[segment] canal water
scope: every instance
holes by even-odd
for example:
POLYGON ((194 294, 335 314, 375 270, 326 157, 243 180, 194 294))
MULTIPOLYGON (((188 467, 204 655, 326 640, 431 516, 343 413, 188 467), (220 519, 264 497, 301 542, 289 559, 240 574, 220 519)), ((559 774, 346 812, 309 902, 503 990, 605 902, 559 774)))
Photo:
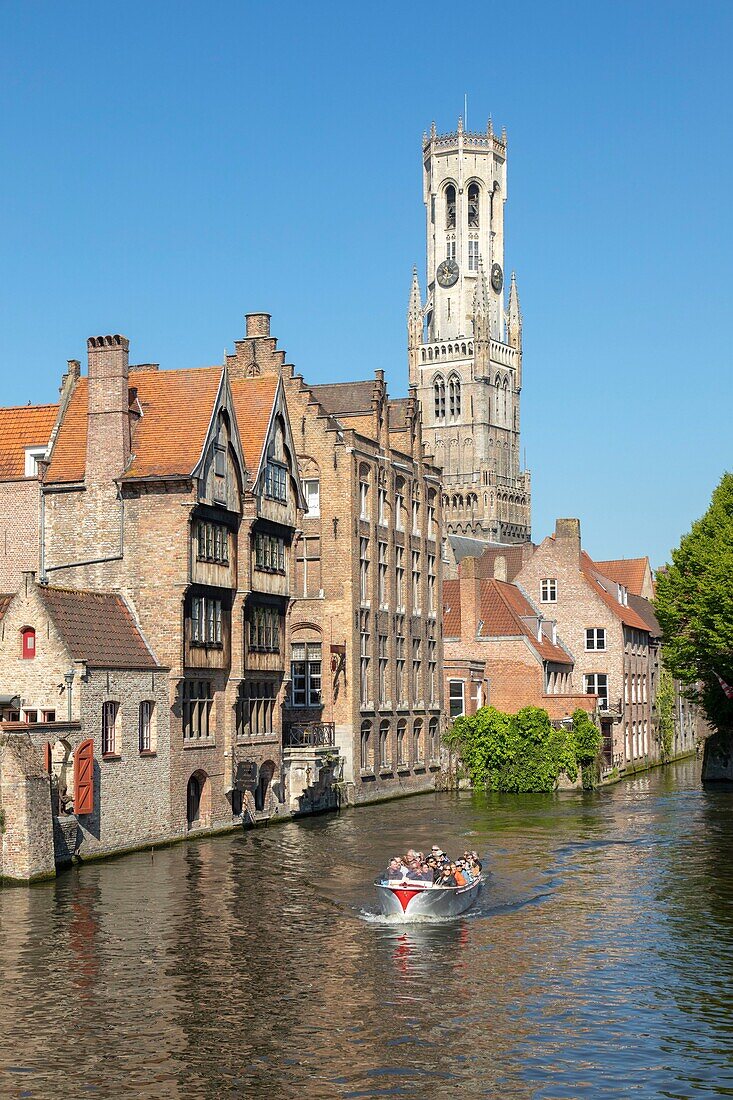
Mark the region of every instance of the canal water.
POLYGON ((695 759, 593 793, 546 796, 431 795, 184 845, 74 869, 47 886, 0 889, 0 1096, 4 1097, 481 1097, 520 1098, 733 1096, 733 792, 703 792, 695 759), (437 842, 452 852, 473 846, 483 854, 490 876, 476 909, 453 922, 400 926, 376 917, 370 881, 390 853, 437 842))

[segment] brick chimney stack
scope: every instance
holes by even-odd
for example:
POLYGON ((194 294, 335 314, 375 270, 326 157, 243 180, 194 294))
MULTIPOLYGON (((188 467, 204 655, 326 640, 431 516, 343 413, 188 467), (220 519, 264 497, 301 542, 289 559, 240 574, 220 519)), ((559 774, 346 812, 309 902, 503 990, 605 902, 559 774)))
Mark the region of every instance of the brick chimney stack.
POLYGON ((581 543, 580 520, 576 518, 557 518, 554 536, 557 549, 562 552, 570 560, 580 561, 581 543))
POLYGON ((458 566, 461 615, 461 634, 464 639, 477 637, 481 615, 480 611, 481 599, 480 587, 481 581, 478 576, 477 563, 478 559, 473 557, 465 557, 458 566))
POLYGON ((88 358, 88 417, 86 471, 86 483, 108 483, 122 475, 130 458, 130 425, 128 387, 129 371, 128 366, 129 340, 119 335, 89 337, 87 342, 88 358))

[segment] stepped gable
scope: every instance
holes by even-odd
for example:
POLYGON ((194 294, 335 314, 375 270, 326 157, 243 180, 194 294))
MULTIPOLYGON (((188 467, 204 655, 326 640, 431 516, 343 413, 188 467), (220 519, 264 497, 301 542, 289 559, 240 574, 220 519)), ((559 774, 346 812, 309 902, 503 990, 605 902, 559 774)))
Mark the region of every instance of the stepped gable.
POLYGON ((19 479, 25 477, 25 448, 47 446, 55 423, 59 408, 59 404, 47 404, 4 408, 0 409, 0 480, 19 479))
MULTIPOLYGON (((209 367, 187 370, 134 370, 130 387, 131 461, 124 475, 125 479, 183 476, 189 475, 199 460, 221 378, 222 369, 209 367)), ((86 377, 79 380, 69 401, 53 449, 45 483, 50 484, 82 482, 85 475, 87 441, 88 381, 86 377)))
POLYGON ((106 668, 155 669, 160 667, 145 641, 128 606, 120 595, 108 592, 96 592, 39 586, 38 592, 74 660, 84 661, 89 667, 106 668))
POLYGON ((580 561, 581 570, 591 587, 613 613, 626 625, 632 628, 649 633, 650 627, 632 606, 621 604, 613 591, 618 583, 602 574, 598 565, 589 556, 586 551, 582 549, 580 561))
POLYGON ((262 375, 243 379, 231 379, 230 384, 242 449, 249 473, 253 478, 259 467, 267 435, 279 382, 279 377, 272 375, 262 375))
POLYGON ((641 597, 647 570, 651 570, 648 557, 637 558, 603 561, 596 561, 595 565, 599 572, 603 575, 627 588, 628 592, 641 597))

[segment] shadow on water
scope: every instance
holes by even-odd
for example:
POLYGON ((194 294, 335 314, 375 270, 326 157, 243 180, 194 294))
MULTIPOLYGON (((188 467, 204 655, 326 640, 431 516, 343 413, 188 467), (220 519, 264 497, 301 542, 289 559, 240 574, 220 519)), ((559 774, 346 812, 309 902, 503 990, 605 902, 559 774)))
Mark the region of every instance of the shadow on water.
POLYGON ((0 963, 2 968, 0 1096, 35 1097, 88 1094, 100 1097, 454 1097, 688 1097, 733 1095, 733 860, 733 797, 700 789, 698 762, 691 760, 590 795, 522 796, 437 795, 231 836, 73 870, 45 888, 0 891, 0 963), (376 919, 372 879, 390 853, 437 840, 448 850, 479 849, 491 874, 474 908, 455 920, 407 924, 376 919))

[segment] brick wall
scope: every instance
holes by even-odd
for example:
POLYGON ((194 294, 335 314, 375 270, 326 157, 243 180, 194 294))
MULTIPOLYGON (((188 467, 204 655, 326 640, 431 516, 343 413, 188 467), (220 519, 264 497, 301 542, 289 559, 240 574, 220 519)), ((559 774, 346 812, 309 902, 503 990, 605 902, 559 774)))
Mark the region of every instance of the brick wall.
POLYGON ((38 482, 34 479, 0 482, 0 593, 13 593, 19 584, 24 571, 37 569, 38 559, 39 499, 38 482))

